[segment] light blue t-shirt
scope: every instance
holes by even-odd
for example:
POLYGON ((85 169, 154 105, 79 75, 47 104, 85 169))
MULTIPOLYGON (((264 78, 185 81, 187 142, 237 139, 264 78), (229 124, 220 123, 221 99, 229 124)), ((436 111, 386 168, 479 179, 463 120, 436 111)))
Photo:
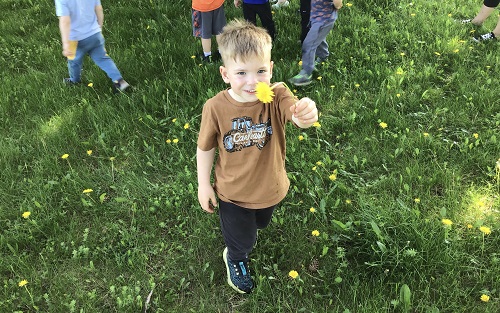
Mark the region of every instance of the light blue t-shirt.
POLYGON ((101 31, 97 19, 95 12, 95 7, 101 4, 100 0, 55 0, 56 12, 56 16, 70 16, 71 23, 71 27, 69 39, 72 40, 79 41, 87 38, 101 31))

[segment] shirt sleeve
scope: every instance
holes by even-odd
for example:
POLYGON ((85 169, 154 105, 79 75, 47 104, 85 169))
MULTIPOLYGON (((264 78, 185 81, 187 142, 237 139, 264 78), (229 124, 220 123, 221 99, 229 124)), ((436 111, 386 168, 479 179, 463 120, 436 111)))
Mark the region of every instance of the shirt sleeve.
POLYGON ((284 124, 288 121, 292 121, 292 113, 289 108, 294 105, 298 100, 289 89, 285 86, 277 86, 276 89, 276 98, 278 99, 277 104, 281 120, 284 124))
POLYGON ((199 134, 198 138, 197 143, 198 148, 204 151, 208 151, 216 147, 217 147, 217 137, 218 133, 216 119, 210 102, 206 102, 203 108, 202 116, 199 134))
POLYGON ((62 0, 55 0, 56 14, 56 16, 60 17, 61 16, 69 16, 70 14, 70 12, 66 1, 62 0))

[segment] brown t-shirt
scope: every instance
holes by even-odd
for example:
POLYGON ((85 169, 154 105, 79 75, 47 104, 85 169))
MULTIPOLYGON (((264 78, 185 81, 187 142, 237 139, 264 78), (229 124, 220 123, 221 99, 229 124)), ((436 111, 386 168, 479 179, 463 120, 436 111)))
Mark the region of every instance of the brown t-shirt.
POLYGON ((206 102, 203 108, 200 130, 197 144, 200 150, 207 151, 217 147, 219 152, 215 167, 214 182, 214 188, 221 200, 233 203, 246 208, 255 209, 261 209, 277 204, 286 196, 290 183, 286 173, 285 166, 286 143, 285 138, 285 125, 287 121, 291 121, 292 115, 290 108, 297 100, 285 86, 281 85, 273 89, 275 96, 271 103, 265 104, 259 101, 246 103, 238 102, 232 98, 227 90, 222 91, 206 102))

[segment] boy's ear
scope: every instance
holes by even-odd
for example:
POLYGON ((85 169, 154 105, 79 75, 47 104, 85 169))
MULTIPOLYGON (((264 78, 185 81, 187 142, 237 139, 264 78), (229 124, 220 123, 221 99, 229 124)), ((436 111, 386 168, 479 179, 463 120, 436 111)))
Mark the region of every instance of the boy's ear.
POLYGON ((229 84, 230 83, 229 79, 227 75, 227 70, 224 66, 220 66, 219 68, 221 76, 223 80, 226 84, 229 84))

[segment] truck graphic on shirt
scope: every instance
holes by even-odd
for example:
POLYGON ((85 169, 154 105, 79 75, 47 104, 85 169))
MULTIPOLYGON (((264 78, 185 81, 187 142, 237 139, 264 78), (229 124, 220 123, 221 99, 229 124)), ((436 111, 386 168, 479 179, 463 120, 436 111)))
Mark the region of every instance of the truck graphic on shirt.
POLYGON ((262 116, 260 117, 260 121, 258 124, 254 124, 252 118, 245 116, 243 117, 239 117, 232 119, 232 129, 223 136, 224 149, 229 152, 241 151, 244 148, 255 146, 260 150, 263 148, 270 139, 272 134, 272 128, 270 118, 265 122, 262 121, 262 116))

